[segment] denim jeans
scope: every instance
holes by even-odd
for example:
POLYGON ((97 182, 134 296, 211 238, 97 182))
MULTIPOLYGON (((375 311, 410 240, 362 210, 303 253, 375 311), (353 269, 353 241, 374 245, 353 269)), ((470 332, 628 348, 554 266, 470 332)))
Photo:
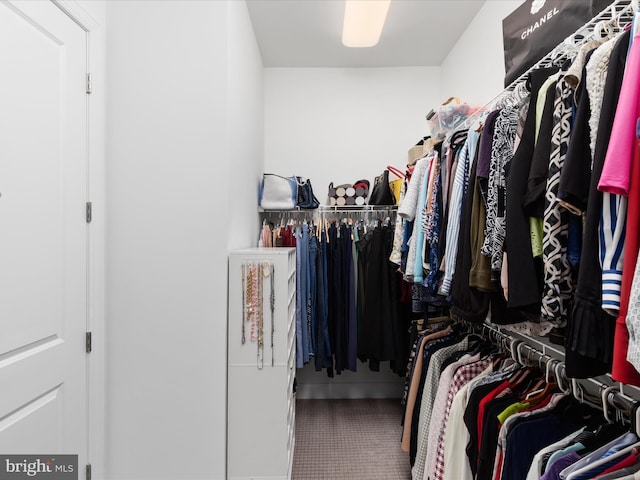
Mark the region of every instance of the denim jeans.
POLYGON ((308 267, 308 247, 309 243, 308 238, 308 226, 304 224, 296 229, 296 260, 297 270, 296 275, 297 279, 296 296, 296 364, 297 368, 302 368, 309 360, 309 343, 307 327, 308 283, 309 268, 308 267))

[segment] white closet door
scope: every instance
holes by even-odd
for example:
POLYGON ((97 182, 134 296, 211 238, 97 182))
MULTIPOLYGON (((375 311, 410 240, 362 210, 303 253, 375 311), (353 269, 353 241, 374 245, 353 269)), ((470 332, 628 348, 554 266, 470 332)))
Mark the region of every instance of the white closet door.
POLYGON ((87 441, 87 358, 84 339, 87 321, 87 225, 85 217, 85 204, 87 197, 87 97, 86 90, 87 46, 86 33, 52 3, 43 1, 0 2, 0 393, 0 454, 79 454, 80 466, 86 461, 87 441))

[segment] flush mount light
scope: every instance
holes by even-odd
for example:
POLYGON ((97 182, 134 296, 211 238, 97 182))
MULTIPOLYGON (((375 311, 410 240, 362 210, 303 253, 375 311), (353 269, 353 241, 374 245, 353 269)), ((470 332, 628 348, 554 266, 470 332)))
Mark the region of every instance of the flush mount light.
POLYGON ((392 0, 346 0, 342 39, 342 43, 347 47, 360 48, 375 46, 378 42, 384 25, 391 1, 392 0))

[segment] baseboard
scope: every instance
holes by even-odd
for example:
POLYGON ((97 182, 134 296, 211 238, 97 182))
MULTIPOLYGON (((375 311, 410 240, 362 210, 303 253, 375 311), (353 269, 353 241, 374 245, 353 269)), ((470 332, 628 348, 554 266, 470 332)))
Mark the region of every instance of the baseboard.
POLYGON ((318 399, 377 399, 400 398, 402 393, 402 385, 394 384, 385 384, 378 383, 374 384, 308 384, 299 386, 296 397, 301 400, 318 399))

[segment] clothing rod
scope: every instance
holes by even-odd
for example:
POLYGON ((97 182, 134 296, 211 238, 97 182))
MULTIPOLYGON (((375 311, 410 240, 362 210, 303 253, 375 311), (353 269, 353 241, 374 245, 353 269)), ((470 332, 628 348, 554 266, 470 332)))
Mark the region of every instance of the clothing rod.
POLYGON ((567 393, 569 392, 568 387, 571 383, 570 379, 566 376, 566 370, 562 361, 532 346, 525 341, 516 338, 492 326, 485 323, 481 324, 470 324, 472 329, 488 338, 504 350, 509 353, 514 361, 523 366, 532 365, 538 365, 540 369, 549 373, 553 368, 553 375, 558 382, 561 389, 567 393), (566 385, 567 388, 561 388, 566 385))
POLYGON ((506 87, 502 92, 452 128, 451 132, 470 128, 483 114, 488 112, 501 100, 515 90, 517 86, 526 81, 530 73, 535 70, 552 66, 557 59, 563 57, 570 49, 578 49, 592 38, 597 24, 601 22, 611 23, 615 22, 619 23, 619 28, 623 28, 632 22, 635 10, 632 0, 615 0, 614 2, 558 45, 506 87))
POLYGON ((486 337, 511 356, 514 361, 523 366, 536 365, 549 376, 550 371, 555 378, 561 391, 568 394, 572 394, 579 402, 592 404, 602 409, 609 420, 607 408, 611 407, 633 419, 640 402, 636 399, 630 397, 621 392, 618 386, 605 383, 594 378, 578 379, 567 377, 564 362, 542 351, 523 340, 518 339, 493 326, 486 323, 480 324, 465 323, 473 330, 486 337), (586 384, 591 384, 598 391, 598 396, 587 393, 586 384))
POLYGON ((372 220, 383 221, 387 219, 394 222, 397 211, 397 206, 379 206, 364 206, 355 208, 330 206, 323 206, 316 209, 308 210, 298 208, 294 210, 263 210, 259 211, 263 223, 269 220, 273 221, 277 219, 288 219, 298 221, 330 221, 338 219, 346 219, 368 221, 372 220))
POLYGON ((580 382, 587 382, 596 387, 600 395, 600 398, 590 398, 592 404, 599 400, 603 405, 605 400, 607 404, 617 410, 625 413, 631 417, 634 413, 635 408, 638 404, 638 401, 624 394, 614 385, 610 385, 592 378, 579 380, 572 379, 572 387, 574 394, 578 400, 588 396, 584 391, 583 387, 580 382))
POLYGON ((320 206, 315 209, 301 209, 300 207, 296 207, 293 209, 280 210, 268 209, 262 209, 261 207, 258 209, 259 213, 310 213, 319 212, 323 213, 332 212, 355 212, 390 211, 396 211, 398 207, 395 205, 364 205, 359 207, 351 206, 320 206))

